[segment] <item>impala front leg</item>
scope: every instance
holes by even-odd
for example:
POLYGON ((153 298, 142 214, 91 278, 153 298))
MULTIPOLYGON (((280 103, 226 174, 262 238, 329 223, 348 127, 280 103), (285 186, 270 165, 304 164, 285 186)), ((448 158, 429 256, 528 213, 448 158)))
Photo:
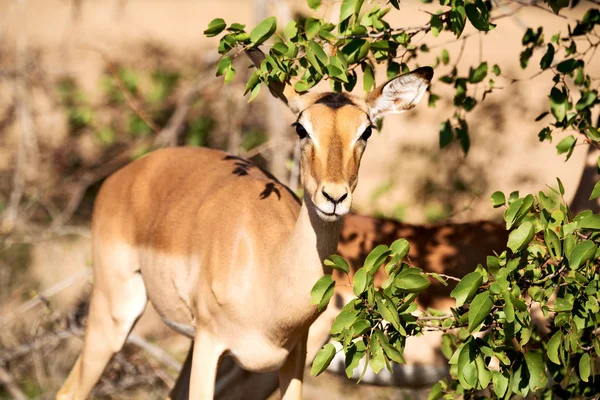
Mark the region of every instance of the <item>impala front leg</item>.
POLYGON ((279 370, 279 383, 282 400, 300 400, 302 397, 302 386, 304 369, 306 360, 308 332, 304 333, 299 341, 289 354, 284 364, 279 370))
POLYGON ((192 365, 190 381, 190 400, 213 400, 216 374, 219 360, 225 349, 214 337, 211 333, 198 329, 194 341, 193 346, 192 365))

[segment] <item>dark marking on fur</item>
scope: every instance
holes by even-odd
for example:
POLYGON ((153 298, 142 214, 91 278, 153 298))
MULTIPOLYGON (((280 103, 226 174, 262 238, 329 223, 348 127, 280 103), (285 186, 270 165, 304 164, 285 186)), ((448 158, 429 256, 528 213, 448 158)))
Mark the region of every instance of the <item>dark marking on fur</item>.
POLYGON ((317 104, 323 104, 333 109, 338 109, 346 105, 357 106, 346 94, 342 93, 331 92, 325 94, 314 103, 317 104))

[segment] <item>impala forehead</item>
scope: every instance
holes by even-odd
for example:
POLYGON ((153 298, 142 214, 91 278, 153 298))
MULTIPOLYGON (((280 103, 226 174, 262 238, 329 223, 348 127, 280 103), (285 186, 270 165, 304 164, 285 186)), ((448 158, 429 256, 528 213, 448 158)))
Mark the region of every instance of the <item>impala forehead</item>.
POLYGON ((312 140, 319 146, 324 145, 334 140, 351 146, 360 135, 371 123, 367 113, 357 106, 349 104, 343 105, 339 107, 332 107, 326 104, 317 103, 304 110, 297 121, 302 124, 311 136, 312 140))

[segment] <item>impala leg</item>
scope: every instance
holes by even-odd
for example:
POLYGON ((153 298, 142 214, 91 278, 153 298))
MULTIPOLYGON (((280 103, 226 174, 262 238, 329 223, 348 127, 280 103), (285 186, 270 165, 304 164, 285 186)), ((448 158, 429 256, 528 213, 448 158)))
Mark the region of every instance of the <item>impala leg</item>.
POLYGON ((223 347, 209 332, 198 329, 194 340, 193 349, 193 354, 191 362, 192 368, 191 367, 189 399, 193 400, 213 400, 216 375, 219 360, 225 349, 223 347))
POLYGON ((135 273, 124 279, 116 279, 110 281, 110 285, 101 279, 96 281, 92 295, 82 353, 78 358, 67 379, 56 396, 56 400, 82 400, 86 398, 100 377, 111 357, 121 349, 130 331, 143 311, 147 301, 145 289, 140 273, 135 273))
POLYGON ((284 364, 279 370, 279 383, 282 400, 302 400, 302 386, 303 376, 306 358, 308 332, 306 332, 290 353, 284 364))

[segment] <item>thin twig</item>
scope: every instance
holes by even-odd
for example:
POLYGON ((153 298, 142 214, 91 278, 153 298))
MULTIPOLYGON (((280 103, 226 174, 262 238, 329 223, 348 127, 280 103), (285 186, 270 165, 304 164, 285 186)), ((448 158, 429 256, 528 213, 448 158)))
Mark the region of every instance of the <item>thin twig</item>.
POLYGON ((459 278, 444 274, 438 273, 435 274, 446 279, 453 280, 458 282, 462 279, 459 278))
POLYGON ((453 318, 453 315, 449 314, 444 314, 446 315, 438 316, 423 316, 417 317, 417 320, 422 321, 439 320, 443 320, 451 318, 453 318))
POLYGON ((16 307, 8 317, 0 318, 0 325, 5 325, 17 316, 25 313, 40 304, 44 303, 49 299, 64 290, 86 277, 90 276, 92 272, 91 268, 87 268, 73 275, 70 276, 47 289, 37 295, 33 298, 16 307))

